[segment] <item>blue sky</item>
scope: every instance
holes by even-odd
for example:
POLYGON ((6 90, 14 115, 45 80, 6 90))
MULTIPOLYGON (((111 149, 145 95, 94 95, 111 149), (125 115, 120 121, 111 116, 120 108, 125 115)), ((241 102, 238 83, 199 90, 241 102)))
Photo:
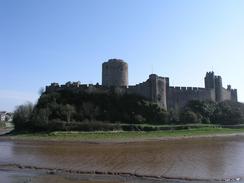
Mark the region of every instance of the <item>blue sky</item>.
POLYGON ((61 83, 79 80, 83 83, 101 83, 101 63, 111 58, 120 58, 129 63, 129 83, 133 84, 145 81, 152 72, 162 76, 170 77, 171 85, 204 87, 203 79, 206 71, 214 70, 216 74, 222 75, 224 84, 231 83, 233 87, 239 89, 239 101, 244 101, 244 86, 242 81, 244 77, 244 0, 238 0, 124 0, 0 0, 0 110, 13 110, 15 106, 28 101, 35 102, 39 96, 38 91, 43 87, 55 81, 61 83))

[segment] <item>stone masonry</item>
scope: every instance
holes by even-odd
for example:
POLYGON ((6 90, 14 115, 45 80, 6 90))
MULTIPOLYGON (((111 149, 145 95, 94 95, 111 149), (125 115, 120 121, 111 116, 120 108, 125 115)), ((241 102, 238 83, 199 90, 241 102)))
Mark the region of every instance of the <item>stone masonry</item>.
POLYGON ((220 102, 228 100, 231 101, 238 101, 237 90, 231 88, 231 85, 228 85, 226 90, 222 85, 222 80, 221 76, 215 76, 214 72, 207 72, 205 79, 205 88, 193 87, 180 87, 170 86, 169 79, 170 78, 157 76, 156 74, 151 74, 148 80, 144 82, 140 83, 136 85, 128 85, 128 64, 122 60, 118 59, 111 59, 107 62, 103 63, 102 68, 102 85, 91 85, 83 84, 83 85, 79 82, 69 82, 64 85, 60 85, 57 83, 53 83, 49 86, 46 87, 46 92, 53 92, 65 90, 80 91, 90 92, 97 93, 104 93, 108 92, 112 88, 119 94, 123 94, 127 93, 132 94, 137 94, 157 104, 162 108, 166 110, 174 109, 176 110, 180 109, 186 105, 189 101, 194 100, 207 101, 220 102))

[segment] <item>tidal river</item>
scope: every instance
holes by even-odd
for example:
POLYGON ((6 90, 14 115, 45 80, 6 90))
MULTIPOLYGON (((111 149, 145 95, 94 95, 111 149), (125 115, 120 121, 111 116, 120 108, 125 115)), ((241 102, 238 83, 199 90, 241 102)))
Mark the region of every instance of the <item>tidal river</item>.
POLYGON ((146 182, 220 182, 224 181, 235 182, 244 182, 244 136, 234 136, 230 137, 213 137, 170 140, 159 140, 143 142, 115 143, 92 143, 70 142, 51 142, 29 141, 22 141, 0 140, 0 182, 6 183, 11 182, 33 182, 44 183, 51 182, 74 183, 78 182, 83 183, 99 183, 146 182))

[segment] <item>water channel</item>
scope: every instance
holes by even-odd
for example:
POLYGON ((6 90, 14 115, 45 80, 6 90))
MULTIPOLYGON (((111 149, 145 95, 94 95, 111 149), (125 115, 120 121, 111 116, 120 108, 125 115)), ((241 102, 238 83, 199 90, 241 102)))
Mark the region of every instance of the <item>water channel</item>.
POLYGON ((159 140, 143 142, 115 143, 95 143, 73 142, 52 142, 30 141, 24 141, 0 140, 0 179, 5 183, 26 181, 38 183, 56 182, 69 183, 98 183, 145 182, 186 182, 190 181, 201 182, 222 182, 226 181, 233 182, 244 182, 244 136, 233 136, 229 137, 215 137, 171 140, 159 140))

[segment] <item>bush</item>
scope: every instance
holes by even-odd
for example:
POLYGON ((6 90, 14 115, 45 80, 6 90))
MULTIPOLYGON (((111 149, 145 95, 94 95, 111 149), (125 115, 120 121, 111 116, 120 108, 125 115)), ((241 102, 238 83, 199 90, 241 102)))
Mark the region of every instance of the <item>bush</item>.
POLYGON ((29 103, 26 104, 18 106, 14 112, 13 119, 13 123, 15 127, 16 130, 28 130, 32 128, 32 126, 31 121, 30 121, 33 110, 33 104, 29 103))
POLYGON ((185 110, 188 110, 192 111, 198 115, 198 118, 200 122, 209 124, 212 119, 213 121, 214 113, 216 109, 217 104, 215 102, 209 101, 202 101, 194 100, 192 101, 191 101, 186 105, 185 110))
MULTIPOLYGON (((32 112, 31 121, 32 128, 36 130, 40 130, 55 129, 55 127, 58 129, 69 130, 71 124, 78 122, 80 127, 82 123, 82 129, 97 129, 93 125, 89 123, 85 128, 85 121, 101 121, 101 123, 108 123, 141 124, 147 123, 154 124, 164 124, 168 122, 169 116, 167 112, 159 107, 158 105, 147 101, 143 98, 136 95, 127 94, 123 95, 117 95, 113 92, 103 93, 88 93, 84 92, 60 91, 61 92, 47 93, 43 93, 40 97, 37 104, 32 112)), ((98 129, 104 128, 106 129, 111 127, 97 123, 96 124, 98 129)))
POLYGON ((187 111, 183 111, 180 115, 180 122, 183 124, 190 124, 199 123, 200 121, 197 114, 192 111, 188 110, 187 111))
POLYGON ((42 93, 34 109, 32 104, 27 104, 19 106, 14 113, 13 121, 15 125, 15 130, 28 130, 43 131, 47 130, 51 131, 58 130, 81 130, 85 131, 102 130, 112 130, 116 129, 152 131, 158 129, 154 127, 141 126, 137 124, 159 125, 170 124, 204 123, 205 124, 215 123, 223 125, 234 125, 244 123, 244 105, 236 102, 223 102, 219 104, 208 101, 191 101, 180 111, 173 110, 165 111, 156 104, 146 100, 145 98, 131 94, 117 95, 113 92, 101 93, 88 93, 80 91, 75 91, 77 92, 66 90, 68 91, 64 91, 49 93, 42 93), (121 126, 118 124, 126 124, 126 126, 121 126))
POLYGON ((58 131, 56 130, 63 131, 108 131, 121 130, 121 128, 119 124, 115 124, 103 122, 93 121, 76 122, 72 122, 68 123, 67 122, 56 119, 51 121, 49 126, 48 131, 58 131))
POLYGON ((243 104, 235 102, 225 101, 226 102, 219 103, 215 112, 214 113, 214 123, 220 124, 223 125, 235 125, 243 123, 244 116, 243 105, 243 104))

